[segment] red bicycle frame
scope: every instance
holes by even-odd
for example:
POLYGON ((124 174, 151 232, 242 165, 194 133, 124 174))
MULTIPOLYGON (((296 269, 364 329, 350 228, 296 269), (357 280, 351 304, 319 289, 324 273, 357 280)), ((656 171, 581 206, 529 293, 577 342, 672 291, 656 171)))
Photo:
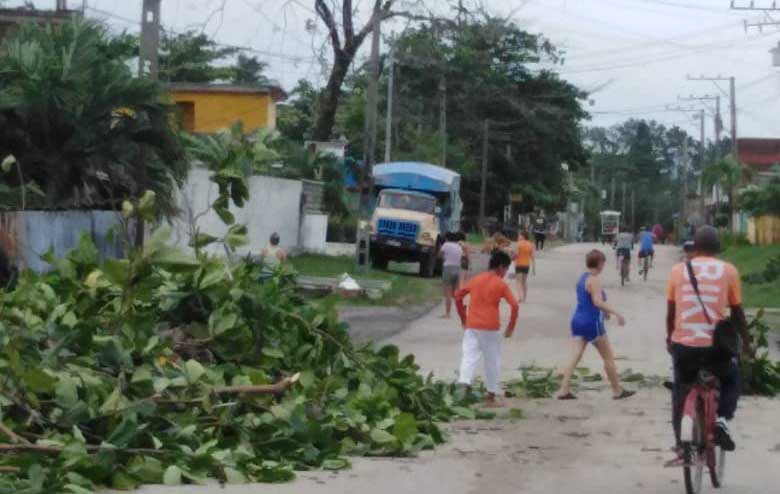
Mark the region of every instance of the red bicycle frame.
POLYGON ((701 403, 703 415, 703 429, 702 434, 706 447, 714 446, 714 428, 717 418, 717 413, 719 392, 714 377, 710 377, 706 382, 698 382, 692 385, 691 389, 686 396, 683 406, 682 415, 681 440, 685 442, 689 442, 693 440, 694 426, 699 409, 701 403))

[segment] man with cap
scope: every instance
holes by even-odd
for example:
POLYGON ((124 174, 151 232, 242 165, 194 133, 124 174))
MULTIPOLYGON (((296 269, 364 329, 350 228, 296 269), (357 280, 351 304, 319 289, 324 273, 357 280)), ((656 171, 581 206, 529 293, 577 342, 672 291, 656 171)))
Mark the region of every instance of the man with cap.
POLYGON ((672 270, 668 286, 667 333, 667 347, 672 356, 674 365, 673 422, 676 439, 679 446, 682 404, 690 384, 695 381, 700 368, 705 367, 719 378, 721 386, 715 435, 715 440, 725 451, 734 451, 735 445, 729 426, 737 407, 740 380, 738 358, 713 347, 713 337, 716 324, 729 317, 742 337, 743 353, 752 354, 743 307, 739 272, 733 265, 715 257, 720 249, 719 233, 713 226, 704 226, 698 229, 694 237, 693 255, 685 262, 677 264, 672 270), (697 286, 701 299, 696 293, 697 286))

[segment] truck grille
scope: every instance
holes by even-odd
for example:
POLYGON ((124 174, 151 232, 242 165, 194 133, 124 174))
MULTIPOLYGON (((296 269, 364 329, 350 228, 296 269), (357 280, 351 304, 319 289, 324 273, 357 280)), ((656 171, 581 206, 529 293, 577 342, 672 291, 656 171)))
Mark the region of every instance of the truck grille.
POLYGON ((419 225, 415 222, 394 220, 395 219, 379 218, 377 225, 377 235, 416 241, 419 229, 419 225))

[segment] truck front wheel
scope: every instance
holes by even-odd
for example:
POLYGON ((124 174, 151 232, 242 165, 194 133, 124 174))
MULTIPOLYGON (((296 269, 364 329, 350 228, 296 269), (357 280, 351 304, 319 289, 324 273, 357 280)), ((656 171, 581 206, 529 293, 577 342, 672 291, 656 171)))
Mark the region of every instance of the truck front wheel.
POLYGON ((371 255, 372 268, 379 270, 386 270, 389 263, 389 259, 381 251, 373 250, 372 248, 371 255))
POLYGON ((423 255, 420 259, 420 269, 419 273, 421 277, 426 278, 432 278, 434 275, 437 261, 437 257, 435 251, 427 255, 423 255))

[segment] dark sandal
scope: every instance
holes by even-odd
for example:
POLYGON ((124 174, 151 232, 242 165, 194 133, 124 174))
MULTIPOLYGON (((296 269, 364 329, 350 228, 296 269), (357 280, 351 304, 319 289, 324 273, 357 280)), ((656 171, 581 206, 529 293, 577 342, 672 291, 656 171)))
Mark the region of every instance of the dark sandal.
POLYGON ((560 400, 576 400, 577 398, 576 396, 571 393, 567 393, 567 394, 559 396, 558 397, 557 399, 560 400))
POLYGON ((623 389, 620 395, 613 397, 614 400, 620 400, 628 398, 635 395, 636 393, 635 391, 631 391, 623 389))

